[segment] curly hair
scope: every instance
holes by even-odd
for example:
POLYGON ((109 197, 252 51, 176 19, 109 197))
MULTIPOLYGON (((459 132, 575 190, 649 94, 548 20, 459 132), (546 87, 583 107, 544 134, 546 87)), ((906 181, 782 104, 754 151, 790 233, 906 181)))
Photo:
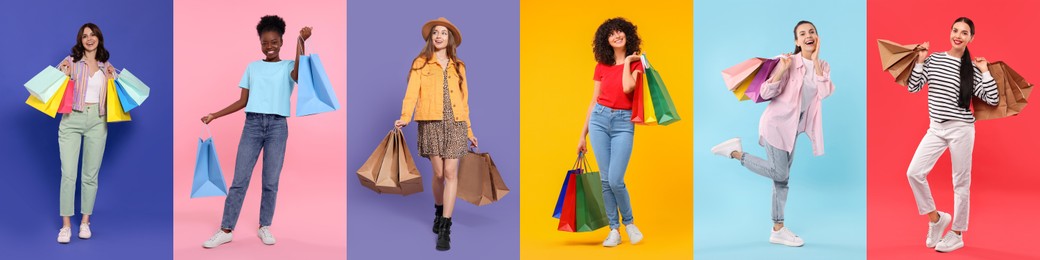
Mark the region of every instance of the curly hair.
POLYGON ((95 53, 95 59, 100 62, 106 62, 109 60, 110 54, 104 46, 104 38, 100 29, 98 26, 92 23, 86 23, 81 26, 76 37, 76 44, 71 49, 70 55, 73 59, 73 62, 77 62, 82 59, 86 50, 82 43, 85 29, 89 28, 98 39, 97 46, 95 53))
POLYGON ((616 60, 613 48, 609 42, 609 38, 612 33, 619 31, 625 34, 626 38, 625 53, 628 54, 641 51, 640 47, 641 41, 637 33, 637 27, 632 23, 621 17, 616 17, 604 21, 597 29, 593 43, 593 51, 597 62, 606 65, 615 65, 616 60))
POLYGON ((269 31, 278 32, 279 36, 283 36, 285 32, 286 28, 286 24, 284 20, 280 17, 276 15, 267 15, 262 17, 256 27, 257 32, 260 37, 264 32, 269 31))

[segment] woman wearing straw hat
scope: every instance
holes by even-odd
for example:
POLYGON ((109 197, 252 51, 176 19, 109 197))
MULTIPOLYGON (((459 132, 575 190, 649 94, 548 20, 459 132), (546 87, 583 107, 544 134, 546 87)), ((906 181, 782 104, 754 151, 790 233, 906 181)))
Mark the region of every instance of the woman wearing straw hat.
POLYGON ((401 117, 393 123, 398 128, 406 126, 414 114, 415 119, 418 123, 418 149, 421 156, 430 159, 434 173, 433 190, 435 205, 435 216, 433 230, 437 235, 436 249, 440 251, 450 250, 450 230, 452 223, 452 217, 457 191, 457 178, 459 159, 467 152, 467 140, 473 148, 477 146, 477 139, 474 135, 470 124, 468 101, 469 96, 464 63, 458 59, 456 49, 461 43, 462 38, 458 28, 445 18, 441 17, 424 23, 421 32, 426 44, 414 60, 410 69, 406 94, 403 100, 401 117))

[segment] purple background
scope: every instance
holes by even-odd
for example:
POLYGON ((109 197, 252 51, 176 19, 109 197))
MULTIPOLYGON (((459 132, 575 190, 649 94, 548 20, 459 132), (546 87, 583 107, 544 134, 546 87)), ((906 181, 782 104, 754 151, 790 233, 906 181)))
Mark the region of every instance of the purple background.
POLYGON ((411 1, 351 1, 348 10, 348 173, 348 259, 519 259, 519 40, 519 1, 411 1), (467 65, 467 76, 469 81, 471 118, 482 151, 491 154, 511 192, 501 201, 480 208, 459 199, 453 216, 452 250, 442 253, 434 250, 436 235, 431 232, 434 213, 431 183, 432 173, 429 160, 418 156, 416 149, 416 126, 414 122, 405 128, 405 135, 424 181, 424 192, 407 196, 378 194, 360 185, 355 173, 399 117, 407 82, 408 68, 423 46, 420 30, 423 23, 441 16, 446 17, 458 27, 464 39, 458 50, 459 56, 467 65))
POLYGON ((4 186, 0 191, 0 259, 172 259, 172 229, 172 142, 172 1, 7 1, 0 12, 0 24, 5 24, 3 44, 4 62, 0 67, 0 85, 6 90, 0 97, 0 116, 4 125, 0 130, 0 142, 4 149, 0 162, 4 169, 4 186), (54 66, 66 56, 74 43, 78 28, 85 22, 95 22, 105 35, 105 45, 111 54, 111 61, 119 69, 128 68, 151 87, 150 97, 144 104, 131 112, 134 121, 110 124, 106 149, 99 175, 99 186, 92 223, 93 238, 84 241, 77 237, 80 215, 78 183, 72 242, 66 245, 56 244, 56 237, 61 224, 58 209, 60 166, 57 138, 58 119, 51 119, 23 103, 28 95, 23 84, 47 65, 54 66))

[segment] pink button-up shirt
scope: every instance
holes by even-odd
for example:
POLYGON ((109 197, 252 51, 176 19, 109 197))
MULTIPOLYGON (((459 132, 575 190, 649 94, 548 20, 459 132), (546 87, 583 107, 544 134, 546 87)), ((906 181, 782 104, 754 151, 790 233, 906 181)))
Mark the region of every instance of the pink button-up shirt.
MULTIPOLYGON (((75 82, 74 88, 73 103, 72 109, 78 111, 82 111, 86 105, 87 84, 89 75, 91 75, 88 64, 82 59, 74 63, 72 56, 68 56, 55 66, 60 68, 60 64, 65 61, 69 61, 71 70, 70 81, 75 82)), ((98 105, 100 115, 106 115, 106 106, 107 84, 105 89, 101 89, 98 105)), ((107 82, 108 78, 106 73, 107 67, 113 66, 109 62, 98 62, 99 69, 107 82)))
POLYGON ((760 145, 768 144, 792 153, 799 127, 799 120, 802 99, 801 92, 804 80, 814 80, 817 88, 817 93, 812 103, 807 106, 806 114, 805 131, 812 143, 814 155, 819 156, 824 154, 821 105, 821 101, 832 94, 834 86, 830 79, 830 69, 828 63, 821 60, 820 65, 823 71, 823 76, 819 76, 814 71, 812 79, 805 79, 806 67, 801 58, 792 55, 790 69, 775 83, 766 82, 762 84, 760 92, 763 98, 771 99, 761 117, 759 125, 760 145))

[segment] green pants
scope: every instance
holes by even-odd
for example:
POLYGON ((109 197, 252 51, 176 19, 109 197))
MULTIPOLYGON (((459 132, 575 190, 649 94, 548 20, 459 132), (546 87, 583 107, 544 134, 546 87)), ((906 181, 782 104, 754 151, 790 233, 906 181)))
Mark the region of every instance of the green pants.
POLYGON ((107 124, 104 117, 99 114, 98 105, 94 104, 85 106, 83 111, 76 111, 63 115, 58 130, 58 138, 62 175, 60 187, 60 216, 72 216, 74 211, 75 186, 77 175, 78 159, 82 145, 83 150, 82 157, 81 213, 85 215, 92 215, 98 184, 98 175, 107 139, 107 124))

